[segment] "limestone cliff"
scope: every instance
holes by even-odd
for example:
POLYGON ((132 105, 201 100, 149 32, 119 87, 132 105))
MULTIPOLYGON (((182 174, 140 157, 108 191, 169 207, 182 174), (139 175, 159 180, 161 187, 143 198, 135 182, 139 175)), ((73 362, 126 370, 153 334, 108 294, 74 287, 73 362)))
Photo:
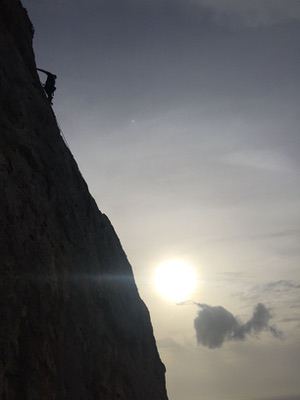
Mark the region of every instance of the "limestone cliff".
POLYGON ((147 309, 138 294, 130 265, 108 218, 98 210, 71 154, 61 137, 53 112, 39 82, 32 49, 33 28, 19 0, 0 0, 0 311, 1 315, 0 340, 0 399, 5 400, 58 400, 62 399, 77 400, 166 400, 164 367, 159 358, 147 309))

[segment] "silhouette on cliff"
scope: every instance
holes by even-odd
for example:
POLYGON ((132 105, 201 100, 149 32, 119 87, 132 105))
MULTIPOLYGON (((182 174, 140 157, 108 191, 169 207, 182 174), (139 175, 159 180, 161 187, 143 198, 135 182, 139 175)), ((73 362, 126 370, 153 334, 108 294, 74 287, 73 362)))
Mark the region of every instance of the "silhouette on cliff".
POLYGON ((50 73, 50 72, 43 69, 37 68, 37 70, 46 74, 47 76, 47 78, 45 83, 43 86, 51 105, 53 104, 53 99, 56 88, 55 84, 57 77, 55 74, 50 73))

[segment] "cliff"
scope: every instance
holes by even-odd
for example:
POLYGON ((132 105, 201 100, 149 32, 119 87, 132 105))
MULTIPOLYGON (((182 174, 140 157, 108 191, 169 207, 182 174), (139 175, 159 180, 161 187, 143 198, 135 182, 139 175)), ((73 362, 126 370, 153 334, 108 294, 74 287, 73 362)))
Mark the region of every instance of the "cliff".
POLYGON ((33 28, 19 0, 0 0, 0 311, 1 315, 0 342, 0 399, 5 400, 41 400, 45 399, 94 400, 166 400, 164 367, 159 358, 148 311, 138 294, 131 267, 111 224, 106 216, 99 211, 86 185, 70 152, 62 139, 52 110, 42 88, 37 74, 32 47, 33 28))

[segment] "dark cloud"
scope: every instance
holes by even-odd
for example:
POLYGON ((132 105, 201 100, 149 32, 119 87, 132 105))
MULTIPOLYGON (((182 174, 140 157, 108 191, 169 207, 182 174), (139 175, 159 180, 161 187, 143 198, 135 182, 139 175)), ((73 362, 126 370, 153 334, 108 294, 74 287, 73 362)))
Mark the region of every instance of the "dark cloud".
POLYGON ((233 314, 221 306, 214 307, 206 304, 197 304, 200 309, 194 323, 198 343, 204 346, 212 349, 219 348, 227 341, 236 341, 245 340, 250 335, 257 335, 264 331, 270 332, 275 338, 282 338, 282 333, 274 326, 270 325, 270 321, 272 318, 270 311, 264 304, 258 303, 254 309, 251 319, 245 323, 240 322, 233 314))

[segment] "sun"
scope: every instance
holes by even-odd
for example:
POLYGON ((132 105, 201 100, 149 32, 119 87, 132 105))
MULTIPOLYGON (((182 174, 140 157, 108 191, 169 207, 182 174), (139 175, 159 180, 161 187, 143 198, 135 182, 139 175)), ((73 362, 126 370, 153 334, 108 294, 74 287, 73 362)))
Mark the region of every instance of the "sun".
POLYGON ((160 295, 166 299, 173 302, 181 302, 189 299, 195 290, 197 285, 197 278, 195 269, 190 264, 185 261, 176 259, 174 260, 167 260, 159 264, 155 272, 155 286, 160 295))

